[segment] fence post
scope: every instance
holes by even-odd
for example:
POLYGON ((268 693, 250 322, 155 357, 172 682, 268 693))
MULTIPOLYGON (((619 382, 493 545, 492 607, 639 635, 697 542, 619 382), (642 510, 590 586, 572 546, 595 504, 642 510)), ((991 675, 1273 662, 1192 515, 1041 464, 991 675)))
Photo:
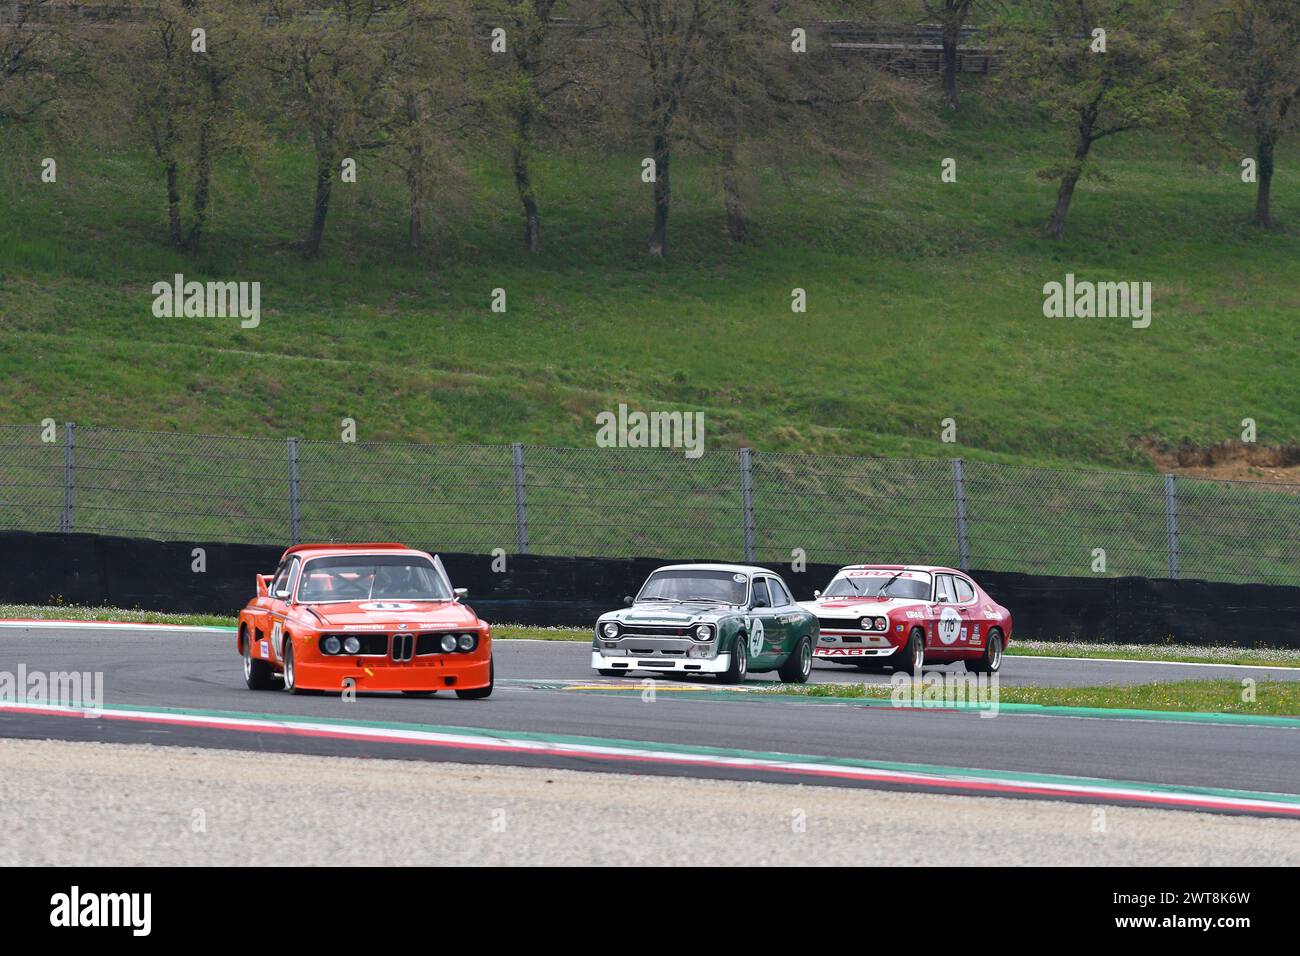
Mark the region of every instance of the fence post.
POLYGON ((301 527, 299 473, 298 439, 291 437, 288 441, 289 493, 291 544, 301 544, 301 527))
POLYGON ((744 553, 744 560, 752 563, 755 559, 755 528, 752 495, 752 450, 748 447, 743 447, 739 449, 740 460, 742 501, 743 511, 744 553))
POLYGON ((61 516, 59 529, 61 533, 71 533, 74 525, 74 494, 75 472, 74 450, 75 444, 75 423, 65 423, 64 490, 64 507, 61 516))
POLYGON ((1180 560, 1176 484, 1176 477, 1171 474, 1164 475, 1166 512, 1168 559, 1168 574, 1171 579, 1178 579, 1180 575, 1180 560))
POLYGON ((513 464, 516 520, 516 554, 529 554, 529 542, 526 491, 526 477, 524 461, 524 444, 516 442, 511 445, 513 464))
POLYGON ((953 488, 955 507, 958 566, 962 571, 969 573, 969 547, 966 508, 966 498, 964 484, 964 464, 962 459, 952 459, 953 488))

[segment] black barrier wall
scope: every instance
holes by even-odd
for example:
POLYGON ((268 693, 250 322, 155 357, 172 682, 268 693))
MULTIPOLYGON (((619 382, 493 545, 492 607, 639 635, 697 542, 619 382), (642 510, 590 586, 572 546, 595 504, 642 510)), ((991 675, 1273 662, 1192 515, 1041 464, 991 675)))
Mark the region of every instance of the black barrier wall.
MULTIPOLYGON (((999 602, 1012 610, 1015 637, 1151 644, 1171 642, 1300 648, 1300 588, 1141 578, 1077 578, 974 571, 973 576, 999 602)), ((74 534, 0 532, 0 603, 101 605, 125 608, 234 615, 254 593, 254 574, 273 571, 283 550, 277 546, 193 542, 185 543, 74 534)), ((455 585, 469 588, 471 605, 488 621, 557 626, 590 627, 598 613, 620 606, 625 595, 634 594, 650 570, 670 562, 657 559, 578 558, 534 555, 506 556, 506 571, 496 572, 488 555, 445 553, 440 555, 455 585)), ((813 564, 800 574, 786 566, 776 567, 801 601, 826 584, 839 566, 813 564)))

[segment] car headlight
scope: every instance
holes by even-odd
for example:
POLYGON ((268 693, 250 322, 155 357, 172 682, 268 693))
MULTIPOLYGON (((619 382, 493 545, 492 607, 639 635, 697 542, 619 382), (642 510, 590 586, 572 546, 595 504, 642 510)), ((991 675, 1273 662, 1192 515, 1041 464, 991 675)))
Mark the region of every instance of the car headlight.
POLYGON ((476 644, 476 635, 467 633, 458 636, 457 641, 458 649, 463 652, 467 652, 473 650, 476 644))
POLYGON ((349 654, 356 654, 360 652, 361 646, 359 639, 354 636, 348 636, 343 643, 343 649, 349 654))
POLYGON ((454 652, 457 647, 457 636, 453 634, 447 634, 441 637, 440 643, 441 651, 449 653, 454 652))
POLYGON ((873 618, 865 617, 859 620, 859 625, 862 630, 873 630, 873 618))
POLYGON ((701 624, 695 627, 694 634, 696 639, 703 641, 712 640, 714 633, 714 629, 712 625, 708 624, 701 624))
POLYGON ((887 620, 882 617, 873 618, 873 622, 876 630, 887 630, 887 620))
POLYGON ((325 638, 322 642, 321 646, 323 651, 327 654, 334 655, 339 653, 342 647, 342 643, 338 637, 332 635, 325 638))
POLYGON ((621 628, 618 623, 613 621, 609 621, 601 625, 601 632, 604 637, 612 639, 617 637, 621 628))

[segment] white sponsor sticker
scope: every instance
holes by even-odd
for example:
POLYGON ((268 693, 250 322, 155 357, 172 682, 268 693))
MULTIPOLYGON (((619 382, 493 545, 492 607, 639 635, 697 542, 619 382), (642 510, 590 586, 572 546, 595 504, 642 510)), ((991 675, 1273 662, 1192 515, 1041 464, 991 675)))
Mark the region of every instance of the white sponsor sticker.
POLYGON ((943 644, 950 645, 956 642, 961 624, 961 618, 958 612, 950 607, 943 607, 938 624, 938 636, 943 644))

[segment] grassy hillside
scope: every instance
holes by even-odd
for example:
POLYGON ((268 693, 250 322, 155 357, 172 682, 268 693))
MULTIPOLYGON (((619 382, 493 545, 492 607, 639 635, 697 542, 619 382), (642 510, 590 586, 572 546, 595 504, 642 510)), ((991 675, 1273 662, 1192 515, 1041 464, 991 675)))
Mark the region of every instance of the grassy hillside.
POLYGON ((8 138, 0 148, 0 417, 11 424, 54 417, 98 426, 337 439, 340 418, 356 418, 360 440, 550 443, 591 447, 596 412, 618 406, 702 409, 710 448, 951 457, 1150 468, 1133 439, 1210 443, 1237 437, 1243 417, 1256 418, 1264 444, 1300 442, 1295 383, 1300 337, 1300 155, 1293 143, 1278 157, 1277 213, 1292 229, 1267 235, 1243 225, 1253 197, 1230 158, 1202 166, 1165 137, 1118 137, 1097 147, 1107 177, 1081 184, 1066 243, 1039 238, 1054 192, 1033 171, 1066 155, 1062 141, 1028 118, 1009 125, 983 108, 929 140, 881 146, 883 165, 845 184, 820 167, 753 171, 754 245, 727 244, 713 169, 698 157, 683 156, 674 168, 675 200, 667 261, 643 256, 650 202, 635 155, 547 154, 537 164, 546 251, 532 260, 519 249, 516 205, 502 155, 480 154, 472 170, 472 193, 448 204, 431 252, 406 251, 402 192, 386 173, 363 162, 358 185, 337 185, 323 259, 305 263, 291 246, 306 226, 311 184, 306 153, 288 149, 219 168, 208 247, 195 258, 165 248, 160 173, 145 154, 8 138), (190 278, 262 282, 262 327, 243 331, 234 320, 153 318, 150 286, 178 271, 190 278), (1093 280, 1152 281, 1155 299, 1152 327, 1134 330, 1123 319, 1044 319, 1041 286, 1070 272, 1093 280), (39 158, 59 158, 59 183, 39 183, 39 158), (940 159, 957 158, 958 183, 939 183, 940 159), (958 445, 939 443, 940 420, 957 419, 958 445), (508 313, 492 314, 488 299, 497 286, 508 291, 508 313), (790 291, 807 289, 808 314, 791 314, 790 291))

